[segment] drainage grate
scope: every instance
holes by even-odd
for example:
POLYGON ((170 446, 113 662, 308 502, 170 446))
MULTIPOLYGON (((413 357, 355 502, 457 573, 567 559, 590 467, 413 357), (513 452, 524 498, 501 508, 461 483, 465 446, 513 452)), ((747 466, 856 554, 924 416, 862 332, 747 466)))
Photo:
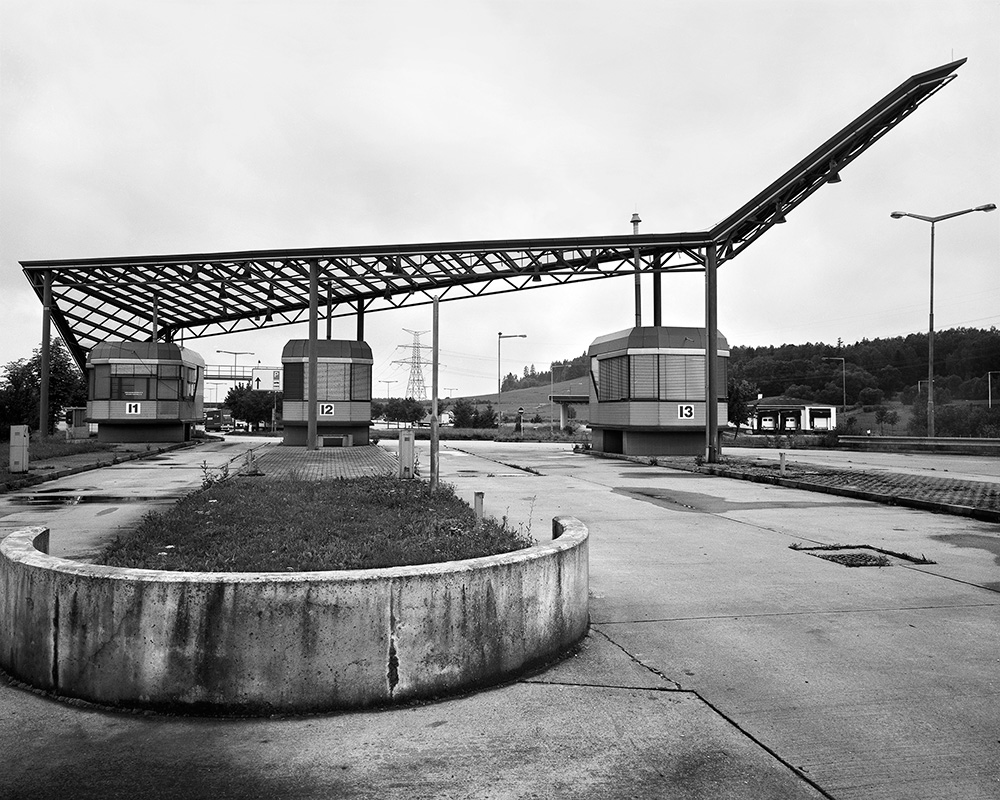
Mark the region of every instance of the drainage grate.
POLYGON ((814 553, 810 555, 841 564, 848 567, 880 567, 891 566, 892 562, 885 556, 880 554, 861 552, 823 553, 814 553))
POLYGON ((799 544, 792 544, 789 548, 849 567, 883 567, 901 563, 905 566, 909 564, 927 565, 936 563, 922 555, 918 557, 910 554, 892 551, 869 545, 846 545, 840 544, 806 547, 799 544))

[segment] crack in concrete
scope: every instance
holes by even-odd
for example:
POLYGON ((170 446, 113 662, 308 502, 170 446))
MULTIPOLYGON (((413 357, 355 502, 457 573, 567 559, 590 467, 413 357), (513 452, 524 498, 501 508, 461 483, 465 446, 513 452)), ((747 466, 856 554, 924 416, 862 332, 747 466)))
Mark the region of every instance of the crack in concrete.
POLYGON ((829 800, 835 800, 835 798, 802 770, 791 763, 777 752, 747 730, 734 719, 708 700, 698 691, 683 688, 679 683, 670 679, 661 671, 644 663, 616 641, 599 629, 592 623, 591 630, 600 635, 610 643, 618 648, 634 662, 677 688, 660 690, 692 695, 723 720, 741 735, 753 743, 818 792, 825 798, 829 800))
POLYGON ((645 663, 612 638, 607 634, 599 629, 592 622, 591 630, 602 637, 611 644, 623 652, 628 658, 641 667, 654 674, 663 680, 673 685, 676 690, 681 690, 680 684, 666 676, 663 672, 645 663))

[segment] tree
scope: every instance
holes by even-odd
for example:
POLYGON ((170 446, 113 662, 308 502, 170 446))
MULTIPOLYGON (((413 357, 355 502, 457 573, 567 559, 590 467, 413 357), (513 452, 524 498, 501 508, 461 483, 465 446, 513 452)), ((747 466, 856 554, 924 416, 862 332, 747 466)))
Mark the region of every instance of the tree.
POLYGON ((731 377, 727 389, 728 421, 736 425, 738 436, 741 425, 747 424, 755 408, 758 395, 758 388, 756 384, 744 379, 731 377))
POLYGON ((280 412, 281 404, 281 395, 275 396, 272 392, 252 390, 249 385, 240 383, 229 391, 223 404, 232 410, 234 419, 244 420, 252 427, 259 427, 261 423, 271 420, 272 410, 276 407, 280 412))
POLYGON ((39 398, 37 382, 35 381, 30 362, 25 358, 6 364, 0 387, 0 422, 3 428, 3 435, 5 439, 9 436, 9 426, 27 424, 37 430, 39 418, 38 409, 39 398))
POLYGON ((475 427, 484 428, 488 428, 497 427, 497 413, 491 403, 487 403, 484 410, 477 410, 475 427))
POLYGON ((392 421, 414 424, 423 419, 426 414, 426 410, 420 402, 411 397, 403 399, 397 398, 392 398, 387 402, 385 407, 386 419, 392 421))
POLYGON ((867 387, 859 391, 859 400, 863 406, 874 406, 880 404, 883 399, 883 394, 882 390, 874 387, 867 387))
POLYGON ((455 402, 453 410, 453 425, 457 428, 472 428, 476 427, 477 410, 474 404, 466 398, 460 398, 455 402))
MULTIPOLYGON (((41 347, 38 346, 30 359, 22 359, 6 364, 0 384, 0 423, 7 434, 11 424, 26 424, 37 431, 40 423, 39 409, 41 389, 41 347)), ((63 409, 73 406, 85 406, 87 401, 87 387, 86 380, 61 339, 55 339, 50 343, 49 356, 49 371, 48 434, 52 433, 63 409)))

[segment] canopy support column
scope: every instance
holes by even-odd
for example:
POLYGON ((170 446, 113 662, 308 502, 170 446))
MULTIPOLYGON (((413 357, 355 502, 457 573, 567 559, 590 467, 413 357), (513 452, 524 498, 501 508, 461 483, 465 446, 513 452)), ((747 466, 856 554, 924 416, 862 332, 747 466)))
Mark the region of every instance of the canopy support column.
POLYGON ((49 435, 49 405, 50 383, 50 340, 52 293, 52 271, 47 269, 44 273, 43 294, 42 338, 41 346, 40 369, 39 431, 42 436, 49 435))
POLYGON ((308 358, 308 373, 306 398, 307 408, 307 439, 306 446, 309 451, 317 448, 318 429, 317 412, 318 397, 317 393, 318 373, 317 351, 318 323, 318 299, 319 269, 318 260, 312 258, 309 262, 309 305, 308 340, 307 354, 308 358))
POLYGON ((717 269, 716 244, 708 243, 705 252, 706 331, 706 452, 705 457, 707 463, 718 463, 718 399, 719 395, 718 376, 717 269))

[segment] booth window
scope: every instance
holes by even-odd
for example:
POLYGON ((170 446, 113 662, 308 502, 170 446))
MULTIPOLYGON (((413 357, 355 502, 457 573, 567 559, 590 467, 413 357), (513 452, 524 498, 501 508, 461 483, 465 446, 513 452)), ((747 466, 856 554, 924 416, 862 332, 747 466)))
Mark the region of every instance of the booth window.
POLYGON ((283 365, 283 396, 285 400, 294 401, 301 401, 305 399, 304 384, 305 363, 301 362, 288 362, 283 365))
POLYGON ((630 356, 629 370, 630 374, 630 387, 629 398, 639 400, 658 400, 658 381, 659 363, 657 355, 644 354, 630 356))
MULTIPOLYGON (((368 364, 335 362, 317 364, 317 397, 324 401, 371 401, 371 392, 372 366, 368 364)), ((306 362, 284 362, 283 396, 286 401, 304 401, 307 395, 306 362)))
POLYGON ((351 399, 357 401, 371 401, 372 374, 372 364, 367 364, 353 363, 352 378, 351 399))
POLYGON ((173 364, 162 364, 158 366, 156 386, 156 399, 165 400, 176 400, 180 399, 180 384, 181 366, 173 364))
POLYGON ((601 360, 599 369, 600 395, 601 402, 623 400, 628 399, 629 389, 629 356, 618 356, 601 360))
MULTIPOLYGON (((599 401, 648 400, 663 402, 684 401, 703 401, 705 397, 705 357, 700 355, 652 354, 638 354, 629 356, 618 356, 597 360, 597 384, 599 401)), ((719 387, 718 398, 723 401, 727 396, 727 378, 728 358, 718 358, 719 387)))

